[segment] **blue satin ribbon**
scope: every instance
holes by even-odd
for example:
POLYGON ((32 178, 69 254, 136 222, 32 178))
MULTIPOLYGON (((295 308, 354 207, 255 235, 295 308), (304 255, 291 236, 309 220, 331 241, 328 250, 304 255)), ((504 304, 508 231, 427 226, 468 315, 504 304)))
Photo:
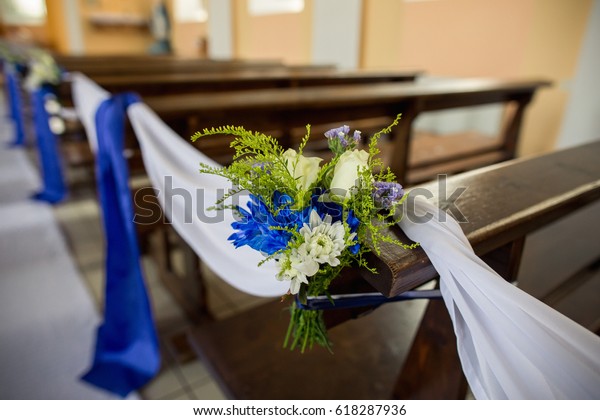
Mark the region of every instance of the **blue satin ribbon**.
POLYGON ((114 96, 102 102, 96 114, 96 124, 98 144, 97 165, 97 181, 103 217, 106 245, 106 293, 103 325, 98 329, 94 361, 92 368, 83 378, 87 382, 125 397, 133 390, 140 388, 156 375, 160 367, 160 354, 158 341, 141 267, 136 231, 133 222, 134 213, 131 194, 128 183, 129 178, 127 164, 123 156, 125 112, 129 105, 140 100, 137 96, 129 93, 114 96))
POLYGON ((407 300, 424 299, 442 299, 440 289, 434 289, 432 290, 416 290, 408 291, 393 297, 387 297, 377 292, 371 293, 365 293, 342 295, 334 295, 330 297, 324 296, 311 296, 307 297, 307 301, 304 305, 296 296, 296 304, 300 309, 311 310, 321 310, 366 307, 377 307, 387 303, 407 300))
POLYGON ((12 64, 4 62, 4 71, 9 103, 10 117, 13 121, 15 132, 15 138, 10 145, 16 146, 20 146, 24 145, 25 138, 23 113, 23 108, 20 93, 19 85, 16 73, 16 70, 12 64))
POLYGON ((35 194, 33 198, 52 203, 58 202, 65 198, 67 194, 67 189, 64 181, 57 137, 51 130, 49 124, 49 115, 45 108, 45 98, 49 95, 54 95, 53 88, 43 85, 32 93, 33 113, 37 141, 38 153, 40 158, 43 180, 43 190, 35 194))

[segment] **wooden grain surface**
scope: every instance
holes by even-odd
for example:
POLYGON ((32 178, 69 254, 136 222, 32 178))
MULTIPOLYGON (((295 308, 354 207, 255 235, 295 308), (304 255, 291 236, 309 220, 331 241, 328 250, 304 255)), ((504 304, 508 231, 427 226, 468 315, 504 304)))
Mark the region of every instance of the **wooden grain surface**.
MULTIPOLYGON (((478 255, 483 255, 532 231, 600 197, 600 141, 585 145, 533 158, 516 160, 491 166, 448 178, 445 187, 445 195, 437 182, 425 184, 413 189, 410 193, 414 196, 426 194, 443 208, 449 204, 443 202, 444 194, 447 199, 457 190, 465 190, 456 200, 455 207, 462 212, 467 221, 460 225, 478 255)), ((385 295, 393 295, 409 290, 433 277, 435 272, 423 250, 407 251, 390 245, 384 247, 379 258, 371 255, 370 260, 380 273, 376 276, 363 273, 371 284, 385 295)), ((391 234, 404 241, 409 241, 398 229, 392 229, 391 234)))

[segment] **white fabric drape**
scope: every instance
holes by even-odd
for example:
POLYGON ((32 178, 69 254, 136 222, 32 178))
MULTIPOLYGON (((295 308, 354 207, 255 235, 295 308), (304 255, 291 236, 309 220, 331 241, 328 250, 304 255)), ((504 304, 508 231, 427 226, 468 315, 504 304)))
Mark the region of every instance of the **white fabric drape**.
MULTIPOLYGON (((135 104, 130 107, 128 112, 142 151, 145 166, 154 188, 159 191, 158 198, 174 228, 214 272, 233 286, 249 294, 266 297, 281 296, 287 292, 290 284, 275 280, 276 269, 273 263, 267 263, 260 267, 256 266, 263 258, 256 251, 246 248, 235 249, 226 238, 232 233, 231 224, 234 220, 231 211, 217 213, 205 210, 216 202, 218 192, 226 192, 231 185, 221 177, 199 174, 199 163, 204 162, 213 166, 219 165, 205 156, 174 132, 144 104, 135 104), (207 217, 202 220, 197 217, 198 211, 207 217), (180 194, 183 189, 190 194, 180 194), (167 197, 166 192, 173 192, 167 197)), ((93 152, 97 149, 95 118, 97 107, 111 95, 82 73, 71 73, 73 97, 77 113, 84 126, 93 152)))
POLYGON ((174 132, 148 107, 142 102, 129 107, 128 114, 141 148, 145 167, 153 186, 158 192, 158 199, 175 229, 205 263, 225 281, 240 290, 257 296, 272 297, 285 295, 289 287, 289 283, 275 280, 276 269, 274 263, 268 262, 258 268, 258 263, 264 258, 257 252, 247 247, 235 248, 227 239, 232 233, 231 223, 235 220, 231 211, 218 212, 206 210, 215 204, 219 196, 230 189, 231 184, 222 177, 199 173, 199 164, 202 162, 216 167, 220 166, 200 152, 174 132))
POLYGON ((434 218, 422 224, 414 217, 404 216, 399 225, 409 238, 420 243, 440 276, 440 288, 454 325, 461 362, 474 396, 479 399, 600 399, 600 338, 576 323, 504 280, 476 256, 457 222, 448 215, 445 222, 440 221, 441 210, 423 200, 415 200, 415 215, 431 214, 434 218))
POLYGON ((110 93, 103 89, 93 81, 81 73, 75 72, 70 74, 72 85, 72 94, 73 100, 77 114, 83 125, 91 148, 95 155, 97 151, 97 139, 95 121, 96 112, 101 103, 110 97, 110 93))

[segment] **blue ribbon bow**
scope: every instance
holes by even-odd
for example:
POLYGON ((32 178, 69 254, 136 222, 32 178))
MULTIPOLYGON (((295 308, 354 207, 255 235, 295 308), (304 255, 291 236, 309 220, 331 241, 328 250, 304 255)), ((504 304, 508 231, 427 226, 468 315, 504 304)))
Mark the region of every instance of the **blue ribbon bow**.
POLYGON ((128 168, 123 156, 125 111, 129 105, 139 101, 137 95, 127 93, 110 97, 101 104, 96 114, 96 124, 98 144, 97 167, 97 180, 103 216, 106 245, 106 288, 104 322, 98 331, 93 368, 82 378, 88 382, 123 396, 145 384, 156 375, 160 367, 160 354, 157 336, 140 264, 140 257, 133 218, 134 214, 131 195, 128 183, 128 168))
POLYGON ((58 146, 58 140, 55 134, 51 130, 49 124, 49 115, 45 108, 45 100, 48 95, 53 95, 53 88, 43 85, 31 94, 33 104, 34 122, 37 139, 37 144, 40 160, 43 178, 43 189, 34 195, 34 199, 55 203, 60 201, 66 196, 67 192, 63 176, 58 146))

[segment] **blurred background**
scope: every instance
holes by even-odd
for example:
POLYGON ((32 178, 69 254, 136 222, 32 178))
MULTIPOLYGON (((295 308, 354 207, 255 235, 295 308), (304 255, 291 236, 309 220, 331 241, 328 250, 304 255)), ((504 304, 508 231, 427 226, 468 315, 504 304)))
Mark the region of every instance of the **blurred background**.
POLYGON ((599 96, 595 94, 595 75, 600 74, 600 5, 598 0, 164 0, 0 0, 2 30, 7 38, 41 45, 61 54, 92 55, 147 54, 156 40, 156 27, 150 24, 154 8, 161 2, 166 6, 168 21, 165 29, 168 33, 172 54, 184 57, 206 57, 220 59, 276 59, 288 64, 336 64, 340 69, 421 70, 428 75, 444 77, 546 78, 554 82, 551 89, 542 89, 529 109, 519 147, 520 156, 537 154, 590 140, 600 132, 599 96))

